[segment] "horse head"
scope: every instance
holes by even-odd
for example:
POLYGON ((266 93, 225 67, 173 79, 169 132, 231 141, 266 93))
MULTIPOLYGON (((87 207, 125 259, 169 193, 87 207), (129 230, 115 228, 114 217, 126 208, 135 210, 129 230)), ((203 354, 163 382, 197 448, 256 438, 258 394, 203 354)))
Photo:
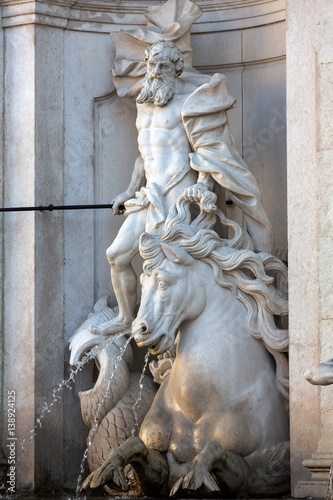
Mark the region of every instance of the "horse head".
POLYGON ((146 259, 140 280, 142 287, 142 294, 140 306, 136 320, 132 323, 132 331, 136 332, 135 339, 139 347, 147 347, 154 354, 161 354, 173 345, 179 327, 183 321, 193 319, 201 313, 205 305, 205 294, 201 274, 197 272, 197 268, 200 264, 179 245, 163 243, 159 238, 146 233, 141 236, 140 247, 141 253, 146 259))
MULTIPOLYGON (((189 322, 199 317, 207 305, 215 303, 218 292, 212 294, 212 287, 215 283, 222 289, 227 290, 229 295, 218 298, 225 304, 226 300, 231 300, 230 295, 245 306, 247 312, 245 319, 248 334, 256 340, 260 340, 275 359, 277 383, 280 392, 287 398, 288 376, 287 358, 284 354, 288 348, 288 331, 276 325, 274 316, 285 316, 288 311, 286 288, 287 268, 280 260, 269 254, 252 252, 252 240, 239 225, 227 219, 221 211, 217 210, 214 216, 202 210, 197 218, 192 221, 188 205, 179 198, 169 213, 164 230, 158 230, 153 234, 143 233, 140 242, 140 252, 144 260, 143 273, 141 277, 142 289, 142 298, 137 318, 131 326, 138 346, 147 347, 154 354, 161 354, 173 344, 178 330, 184 322, 189 322), (221 223, 233 230, 234 237, 225 239, 220 237, 212 228, 215 216, 219 218, 221 223)), ((211 310, 223 312, 220 302, 211 310)))

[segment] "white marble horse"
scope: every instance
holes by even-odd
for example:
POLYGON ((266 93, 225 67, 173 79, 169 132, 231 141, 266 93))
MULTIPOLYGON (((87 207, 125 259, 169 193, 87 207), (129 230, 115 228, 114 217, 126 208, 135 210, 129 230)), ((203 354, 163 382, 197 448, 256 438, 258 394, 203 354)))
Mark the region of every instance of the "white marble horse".
POLYGON ((221 212, 217 212, 221 222, 234 232, 233 239, 221 239, 212 229, 216 215, 202 211, 192 223, 188 203, 180 198, 169 214, 165 230, 157 234, 143 233, 139 249, 145 261, 141 278, 142 298, 138 315, 132 326, 137 344, 148 349, 154 354, 160 355, 173 345, 177 334, 177 353, 169 377, 163 382, 141 427, 140 437, 131 438, 111 454, 104 464, 86 479, 84 486, 94 488, 107 482, 123 490, 128 489, 122 469, 128 464, 132 465, 143 490, 148 495, 195 496, 204 497, 210 494, 223 497, 244 493, 254 496, 283 494, 289 490, 289 463, 287 397, 288 367, 285 353, 288 347, 288 331, 277 328, 274 317, 287 315, 286 269, 283 263, 269 254, 252 252, 250 238, 236 223, 228 220, 221 212))

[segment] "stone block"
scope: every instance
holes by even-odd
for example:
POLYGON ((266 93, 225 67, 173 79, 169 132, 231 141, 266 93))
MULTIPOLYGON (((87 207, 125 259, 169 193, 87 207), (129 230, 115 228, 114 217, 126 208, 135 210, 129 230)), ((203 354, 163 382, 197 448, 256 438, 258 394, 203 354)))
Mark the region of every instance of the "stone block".
POLYGON ((318 274, 319 296, 319 306, 321 319, 333 319, 333 267, 332 263, 333 247, 333 237, 327 236, 329 237, 320 237, 318 244, 318 274))
POLYGON ((333 236, 333 171, 332 167, 333 163, 333 150, 325 150, 317 153, 317 165, 318 187, 317 189, 318 193, 318 234, 323 237, 328 236, 333 236))
POLYGON ((333 48, 333 27, 332 4, 330 0, 322 0, 316 2, 316 46, 317 60, 319 64, 324 63, 328 63, 333 61, 332 46, 333 48))
POLYGON ((243 156, 249 167, 254 174, 261 190, 264 206, 273 225, 275 243, 275 247, 280 257, 285 261, 287 254, 287 222, 286 155, 286 129, 285 106, 285 61, 246 66, 243 75, 243 156))
POLYGON ((332 126, 333 104, 333 62, 318 64, 317 69, 317 124, 318 126, 317 135, 318 150, 333 150, 333 131, 332 126))
MULTIPOLYGON (((308 345, 305 337, 305 343, 296 343, 292 342, 290 346, 289 364, 290 370, 290 406, 291 410, 290 417, 291 464, 292 494, 295 494, 294 489, 295 485, 299 479, 310 479, 310 472, 302 464, 303 460, 307 459, 317 449, 318 439, 318 387, 310 385, 305 379, 303 374, 307 368, 318 362, 317 351, 316 346, 308 345)), ((297 494, 302 496, 299 491, 297 494)))
POLYGON ((321 319, 319 327, 320 338, 319 347, 319 362, 323 362, 329 359, 333 358, 333 319, 321 319))
POLYGON ((279 22, 274 24, 266 26, 260 26, 243 31, 242 45, 243 55, 243 62, 256 61, 264 59, 269 59, 284 56, 286 52, 285 37, 285 22, 279 22))
POLYGON ((192 36, 193 58, 193 66, 198 67, 203 70, 208 67, 212 67, 222 65, 233 64, 241 62, 241 31, 233 31, 229 32, 225 32, 205 33, 201 34, 197 33, 192 36))

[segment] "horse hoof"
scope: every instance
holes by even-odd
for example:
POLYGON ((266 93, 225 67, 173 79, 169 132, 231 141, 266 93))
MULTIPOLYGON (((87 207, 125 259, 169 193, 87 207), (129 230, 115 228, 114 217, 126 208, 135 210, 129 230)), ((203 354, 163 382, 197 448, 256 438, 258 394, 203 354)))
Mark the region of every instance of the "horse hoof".
POLYGON ((177 493, 180 489, 182 485, 184 478, 185 477, 180 477, 182 478, 178 479, 172 488, 169 495, 171 497, 175 497, 177 493))
POLYGON ((94 471, 90 473, 83 483, 81 487, 80 492, 82 492, 87 489, 90 485, 92 479, 94 475, 95 471, 94 471))
POLYGON ((112 464, 112 460, 109 458, 101 467, 94 472, 94 475, 90 483, 90 487, 93 489, 103 485, 109 481, 119 489, 125 492, 127 492, 129 488, 126 482, 123 468, 120 466, 112 464))
POLYGON ((208 471, 204 471, 203 475, 199 474, 194 471, 190 471, 185 477, 182 486, 183 490, 191 491, 195 491, 202 487, 203 487, 206 493, 220 492, 220 489, 211 475, 208 471))

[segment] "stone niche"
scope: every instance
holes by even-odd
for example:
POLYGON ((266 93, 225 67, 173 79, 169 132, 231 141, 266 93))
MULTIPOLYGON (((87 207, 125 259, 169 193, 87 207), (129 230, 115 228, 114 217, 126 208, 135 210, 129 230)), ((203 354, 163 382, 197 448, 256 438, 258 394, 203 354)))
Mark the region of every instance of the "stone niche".
MULTIPOLYGON (((1 193, 3 206, 17 206, 108 203, 127 186, 137 152, 134 104, 117 97, 110 75, 110 65, 113 55, 109 32, 139 27, 145 24, 143 13, 154 1, 120 1, 66 0, 23 3, 17 0, 1 0, 2 23, 0 35, 1 83, 4 91, 1 154, 1 193)), ((1 216, 2 295, 5 290, 1 319, 3 328, 2 363, 3 380, 2 389, 3 411, 6 407, 7 390, 16 390, 18 443, 27 436, 36 416, 40 413, 45 399, 49 401, 52 389, 68 372, 68 340, 90 311, 98 298, 112 291, 105 251, 121 226, 121 218, 113 216, 110 211, 13 213, 1 216)), ((192 28, 193 66, 204 73, 222 72, 226 74, 229 92, 237 98, 237 107, 229 113, 231 128, 238 148, 258 181, 266 210, 274 226, 276 254, 287 262, 286 86, 286 11, 285 0, 197 0, 204 13, 192 28)), ((26 445, 20 460, 16 487, 27 490, 75 488, 87 432, 81 420, 77 391, 92 386, 93 370, 91 366, 78 376, 73 391, 65 391, 61 401, 46 418, 31 445, 26 445)), ((316 451, 316 436, 297 458, 295 481, 307 478, 306 471, 299 463, 316 451)), ((2 443, 6 441, 6 425, 3 421, 2 443)), ((237 208, 226 209, 235 218, 237 208)))

